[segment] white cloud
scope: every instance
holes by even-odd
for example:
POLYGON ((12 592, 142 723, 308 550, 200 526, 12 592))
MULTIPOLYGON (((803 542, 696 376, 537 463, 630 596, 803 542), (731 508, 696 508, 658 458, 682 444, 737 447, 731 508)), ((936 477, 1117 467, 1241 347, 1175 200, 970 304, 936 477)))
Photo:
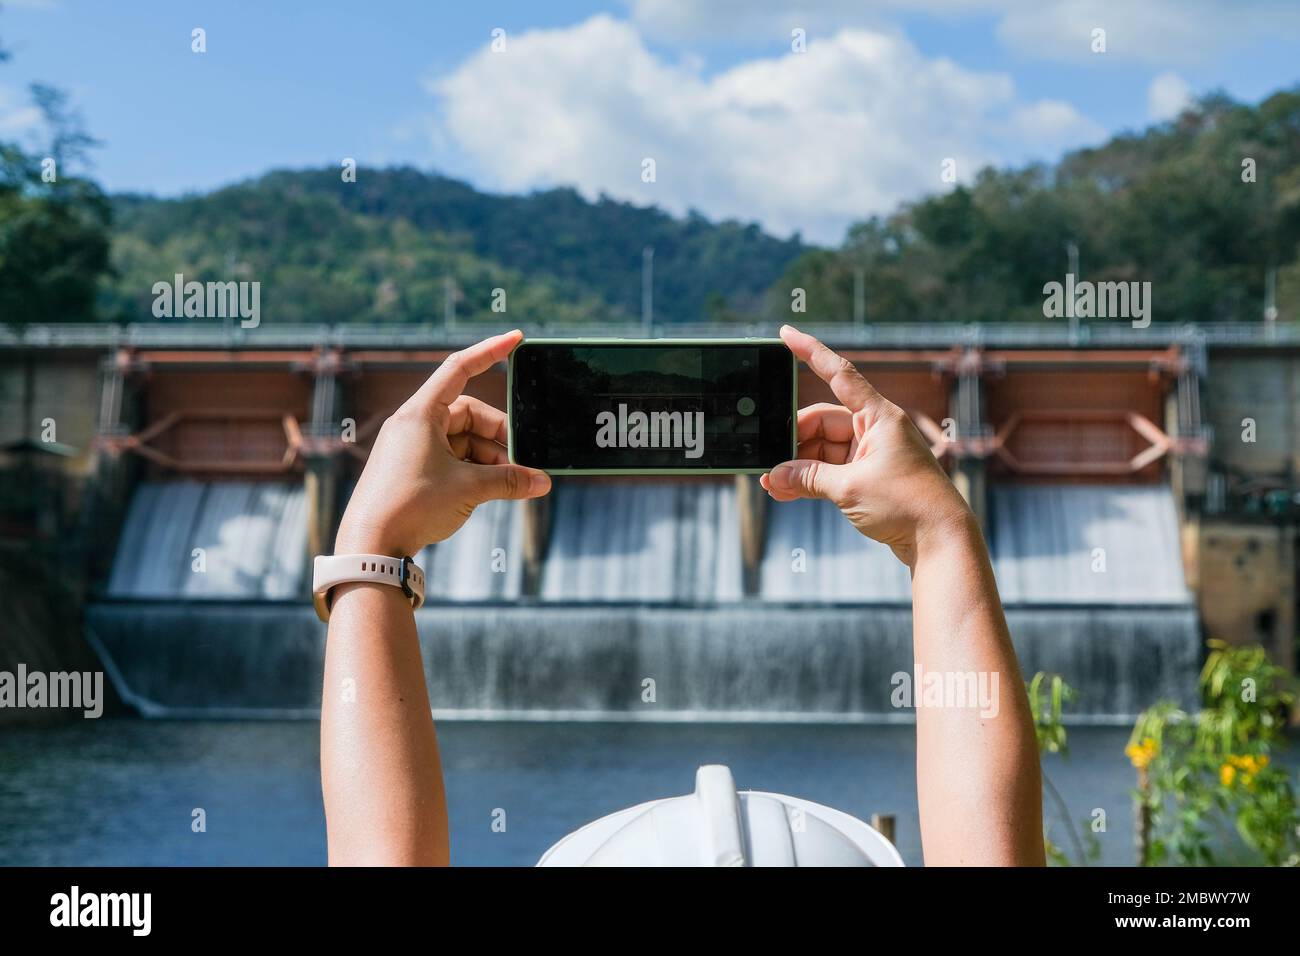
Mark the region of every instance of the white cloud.
POLYGON ((572 27, 512 35, 507 53, 481 52, 429 88, 440 97, 442 127, 459 152, 475 165, 470 177, 486 185, 511 190, 570 183, 591 199, 603 192, 621 199, 657 204, 679 214, 692 207, 708 215, 758 221, 779 234, 801 231, 816 241, 839 242, 847 225, 866 215, 891 211, 900 201, 942 189, 941 162, 955 158, 959 180, 968 181, 981 166, 1026 152, 1050 159, 1064 149, 1101 139, 1105 132, 1061 101, 1021 101, 1010 78, 1003 73, 970 71, 946 59, 927 60, 902 36, 852 29, 809 42, 808 52, 750 61, 710 77, 695 62, 667 62, 648 50, 635 26, 603 15, 572 27), (642 160, 655 159, 657 182, 641 182, 642 160))
POLYGON ((773 38, 784 41, 797 26, 810 32, 826 32, 845 27, 880 27, 883 23, 879 12, 860 0, 823 0, 815 4, 797 4, 781 0, 713 0, 705 4, 690 0, 627 0, 631 17, 646 33, 656 39, 670 41, 713 40, 749 41, 773 38))
POLYGON ((34 130, 42 123, 42 117, 39 109, 28 101, 25 95, 19 94, 4 86, 0 86, 0 137, 8 138, 34 130))
POLYGON ((1151 119, 1158 122, 1176 118, 1192 101, 1192 94, 1189 86, 1180 76, 1172 72, 1164 72, 1153 79, 1148 90, 1148 112, 1151 119))
POLYGON ((1046 0, 1036 3, 1008 2, 990 4, 1004 8, 997 34, 1006 45, 1019 52, 1049 59, 1080 61, 1096 60, 1103 56, 1153 65, 1188 65, 1214 62, 1231 50, 1273 34, 1300 28, 1300 7, 1291 0, 1250 0, 1229 4, 1214 0, 1144 0, 1140 2, 1115 3, 1104 0, 1046 0), (1106 30, 1106 53, 1093 53, 1090 36, 1095 27, 1106 30))
POLYGON ((1293 0, 1240 0, 1234 4, 1216 0, 918 0, 884 0, 870 5, 859 0, 824 0, 818 3, 791 4, 785 0, 715 0, 707 5, 694 0, 626 0, 633 19, 655 38, 670 40, 752 39, 760 36, 786 37, 791 26, 825 32, 852 26, 878 28, 903 14, 921 14, 950 20, 973 17, 993 17, 998 38, 1008 47, 1024 55, 1050 60, 1085 61, 1097 56, 1091 49, 1091 31, 1099 26, 1107 31, 1107 57, 1156 65, 1204 63, 1248 42, 1300 28, 1300 5, 1293 0))

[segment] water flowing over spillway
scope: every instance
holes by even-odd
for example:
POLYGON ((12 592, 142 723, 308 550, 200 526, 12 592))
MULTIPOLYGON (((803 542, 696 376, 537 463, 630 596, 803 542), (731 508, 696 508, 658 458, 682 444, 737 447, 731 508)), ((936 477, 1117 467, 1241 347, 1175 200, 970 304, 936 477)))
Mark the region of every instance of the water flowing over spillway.
POLYGON ((306 507, 302 489, 279 483, 184 481, 142 484, 133 496, 112 570, 108 593, 117 597, 172 599, 188 597, 293 598, 300 596, 306 569, 306 507))
MULTIPOLYGON (((442 716, 603 719, 906 720, 912 712, 890 706, 895 674, 912 670, 909 575, 887 549, 861 536, 828 503, 807 501, 771 506, 756 595, 744 596, 736 491, 729 482, 556 482, 551 534, 536 598, 522 598, 522 522, 515 502, 481 506, 456 536, 420 554, 428 574, 430 603, 416 615, 433 708, 442 716)), ((325 633, 306 600, 305 505, 301 487, 272 482, 143 483, 132 501, 105 597, 88 609, 87 627, 120 690, 142 711, 160 715, 312 715, 318 708, 325 633)), ((1121 719, 1164 696, 1187 704, 1201 656, 1196 611, 1183 581, 1173 497, 1164 487, 1036 486, 992 490, 989 545, 1023 670, 1059 672, 1080 691, 1075 713, 1082 719, 1121 719)))
POLYGON ((742 567, 734 490, 730 484, 626 483, 560 485, 556 492, 554 526, 544 568, 541 598, 550 601, 640 601, 674 603, 728 602, 742 599, 742 567))
POLYGON ((1000 593, 1005 603, 1134 604, 1183 605, 1193 601, 1184 577, 1179 540, 1179 524, 1172 494, 1164 486, 1025 486, 993 488, 990 497, 990 548, 1000 593))

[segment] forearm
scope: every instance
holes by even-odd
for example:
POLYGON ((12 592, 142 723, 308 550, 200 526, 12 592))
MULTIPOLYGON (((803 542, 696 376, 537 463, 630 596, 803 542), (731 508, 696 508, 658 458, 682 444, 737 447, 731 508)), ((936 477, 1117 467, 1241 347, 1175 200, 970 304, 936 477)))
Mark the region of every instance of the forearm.
POLYGON ((435 731, 430 711, 414 616, 408 601, 396 588, 370 585, 345 585, 335 589, 327 642, 321 723, 322 778, 330 864, 444 865, 448 863, 447 813, 435 731))
MULTIPOLYGON (((334 863, 445 864, 449 861, 447 816, 441 769, 413 614, 407 598, 394 587, 352 584, 335 588, 330 620, 322 704, 321 761, 330 861, 334 863)), ((507 462, 508 423, 505 413, 463 392, 471 379, 505 359, 523 337, 518 329, 488 339, 448 356, 418 390, 384 422, 368 454, 367 463, 353 491, 335 541, 336 553, 411 556, 430 543, 445 541, 461 527, 477 505, 490 500, 535 498, 550 491, 546 473, 507 462)))
POLYGON ((917 766, 920 821, 924 855, 928 864, 1041 865, 1044 861, 1041 816, 1041 781, 1036 741, 1026 695, 982 535, 973 516, 963 509, 960 516, 928 531, 918 540, 913 574, 914 655, 918 673, 960 684, 959 674, 989 695, 983 702, 945 700, 942 706, 924 706, 924 687, 914 687, 917 707, 917 766))

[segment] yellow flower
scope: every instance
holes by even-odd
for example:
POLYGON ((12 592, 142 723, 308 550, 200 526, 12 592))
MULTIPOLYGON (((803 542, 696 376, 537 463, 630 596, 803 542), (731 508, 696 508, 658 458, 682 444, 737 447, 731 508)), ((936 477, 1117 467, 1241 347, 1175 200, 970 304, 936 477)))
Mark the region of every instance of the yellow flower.
POLYGON ((1136 769, 1145 769, 1155 757, 1159 749, 1157 741, 1151 737, 1146 737, 1138 744, 1130 744, 1125 750, 1125 754, 1136 769))
POLYGON ((1249 789, 1253 789, 1256 774, 1268 766, 1270 758, 1266 755, 1257 756, 1253 755, 1228 755, 1220 770, 1220 781, 1225 786, 1231 786, 1240 770, 1242 785, 1249 789))

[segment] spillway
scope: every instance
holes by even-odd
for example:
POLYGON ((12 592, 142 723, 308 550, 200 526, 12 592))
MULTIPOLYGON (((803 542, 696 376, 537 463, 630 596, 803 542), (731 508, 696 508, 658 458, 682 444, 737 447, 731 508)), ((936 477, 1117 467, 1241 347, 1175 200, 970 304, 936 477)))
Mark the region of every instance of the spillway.
POLYGON ((142 484, 132 499, 111 573, 108 592, 115 597, 173 600, 194 597, 286 599, 299 597, 306 572, 306 514, 304 496, 300 488, 277 483, 180 481, 142 484))
MULTIPOLYGON (((859 535, 828 503, 804 501, 771 507, 757 595, 744 596, 735 491, 729 482, 556 482, 551 534, 537 597, 522 597, 521 522, 516 504, 498 501, 478 509, 458 535, 423 552, 431 602, 416 615, 432 706, 443 717, 550 719, 909 720, 889 703, 895 674, 911 670, 910 576, 887 549, 859 535)), ((305 506, 300 486, 272 482, 144 482, 131 503, 106 593, 87 611, 87 630, 122 694, 144 713, 162 716, 312 716, 318 709, 325 634, 306 601, 305 506)), ((1162 696, 1189 704, 1201 655, 1196 611, 1182 578, 1177 521, 1167 487, 1078 486, 995 487, 991 493, 990 548, 1023 670, 1059 672, 1078 689, 1077 720, 1123 720, 1162 696)))

